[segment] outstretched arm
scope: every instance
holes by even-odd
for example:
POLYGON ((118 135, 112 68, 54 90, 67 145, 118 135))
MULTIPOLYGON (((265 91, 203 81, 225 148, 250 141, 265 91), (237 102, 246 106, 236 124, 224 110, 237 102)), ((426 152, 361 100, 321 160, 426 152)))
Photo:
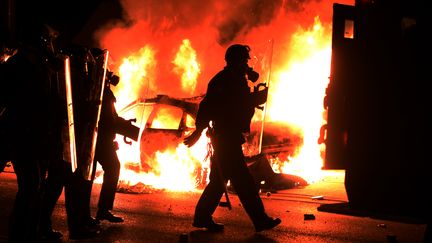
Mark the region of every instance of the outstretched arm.
POLYGON ((201 129, 196 129, 193 133, 188 136, 184 138, 184 142, 183 142, 186 146, 190 147, 194 145, 199 139, 201 135, 203 130, 201 129))

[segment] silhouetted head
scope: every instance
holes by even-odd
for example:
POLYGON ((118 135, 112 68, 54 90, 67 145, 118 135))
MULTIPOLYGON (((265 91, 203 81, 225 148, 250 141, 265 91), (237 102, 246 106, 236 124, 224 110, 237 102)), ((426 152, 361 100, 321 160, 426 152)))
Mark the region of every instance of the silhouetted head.
POLYGON ((100 49, 102 48, 95 47, 90 49, 91 53, 94 57, 96 57, 100 56, 104 54, 104 50, 100 49))
POLYGON ((250 47, 246 45, 238 44, 233 44, 227 48, 225 55, 225 60, 228 66, 236 65, 241 64, 247 63, 250 58, 249 51, 250 53, 250 47))
POLYGON ((53 54, 54 53, 56 52, 55 45, 56 39, 58 38, 59 34, 59 32, 51 26, 47 24, 44 24, 42 27, 40 37, 39 36, 41 43, 43 49, 53 54))

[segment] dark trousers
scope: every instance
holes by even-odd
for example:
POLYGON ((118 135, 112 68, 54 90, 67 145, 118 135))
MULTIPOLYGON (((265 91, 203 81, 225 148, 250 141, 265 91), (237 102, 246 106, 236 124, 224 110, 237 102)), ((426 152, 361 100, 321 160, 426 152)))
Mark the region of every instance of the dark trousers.
POLYGON ((90 202, 92 186, 92 181, 84 179, 80 174, 74 173, 65 188, 65 204, 67 213, 68 229, 71 234, 78 233, 87 229, 88 228, 89 218, 91 217, 90 206, 90 202))
POLYGON ((62 160, 54 161, 49 165, 48 170, 48 174, 47 178, 45 182, 45 189, 42 201, 41 218, 41 231, 47 231, 52 229, 51 217, 58 200, 61 195, 63 188, 67 183, 68 179, 71 175, 71 168, 70 164, 62 160))
POLYGON ((71 164, 62 160, 58 161, 51 162, 48 170, 48 175, 45 186, 45 192, 43 198, 43 202, 41 220, 41 230, 48 230, 52 228, 51 217, 58 200, 61 195, 63 188, 65 188, 65 203, 67 216, 68 228, 70 233, 78 232, 84 228, 90 217, 90 202, 92 182, 84 179, 82 176, 72 173, 71 164))
POLYGON ((101 146, 97 148, 96 155, 96 159, 101 165, 104 172, 103 177, 103 181, 100 193, 98 204, 98 210, 112 210, 113 208, 120 172, 120 162, 117 155, 115 146, 101 146))
POLYGON ((13 167, 17 178, 18 190, 15 199, 12 212, 9 221, 9 242, 34 242, 37 240, 42 192, 43 185, 42 187, 44 169, 41 162, 35 159, 27 159, 20 158, 12 160, 13 167))
POLYGON ((224 192, 224 183, 230 180, 246 212, 255 226, 261 222, 269 218, 265 212, 264 207, 254 180, 246 164, 242 150, 241 144, 235 140, 220 138, 212 140, 214 151, 213 157, 211 163, 210 181, 204 190, 196 206, 194 220, 197 222, 204 222, 211 219, 212 215, 216 209, 221 198, 224 192))

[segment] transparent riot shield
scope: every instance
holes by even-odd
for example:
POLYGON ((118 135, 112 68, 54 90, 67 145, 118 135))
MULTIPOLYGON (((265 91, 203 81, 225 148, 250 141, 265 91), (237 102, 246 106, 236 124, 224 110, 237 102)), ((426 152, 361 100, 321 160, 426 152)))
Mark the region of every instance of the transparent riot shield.
POLYGON ((107 72, 107 68, 109 52, 105 50, 98 56, 92 58, 94 58, 92 62, 87 62, 86 60, 87 82, 84 92, 81 92, 81 95, 84 95, 84 102, 82 102, 80 112, 84 112, 85 115, 80 114, 80 138, 78 152, 78 164, 77 171, 85 180, 91 180, 95 169, 94 161, 98 131, 98 127, 101 111, 103 94, 105 86, 107 72))
MULTIPOLYGON (((273 40, 268 40, 267 42, 259 44, 251 45, 251 59, 248 64, 253 68, 253 70, 259 73, 259 78, 257 82, 253 83, 251 89, 257 91, 265 87, 269 87, 270 82, 271 78, 271 68, 273 52, 273 40)), ((246 156, 252 156, 260 154, 262 149, 262 142, 263 136, 267 102, 255 109, 255 112, 251 122, 251 129, 250 133, 246 136, 247 142, 243 146, 243 150, 246 156)))
POLYGON ((63 159, 71 163, 73 173, 78 167, 77 160, 77 156, 75 136, 75 131, 73 103, 72 88, 71 79, 70 62, 70 58, 67 56, 65 56, 64 61, 65 86, 66 96, 67 120, 67 124, 63 128, 65 131, 62 132, 62 138, 64 146, 63 153, 63 159))

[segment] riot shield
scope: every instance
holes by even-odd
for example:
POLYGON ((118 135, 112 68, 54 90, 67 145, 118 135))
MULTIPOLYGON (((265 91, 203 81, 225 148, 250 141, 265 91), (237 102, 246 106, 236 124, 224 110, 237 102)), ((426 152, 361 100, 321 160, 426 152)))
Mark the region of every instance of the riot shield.
POLYGON ((86 89, 84 106, 82 110, 86 116, 81 118, 81 131, 78 159, 79 160, 78 171, 84 179, 91 180, 94 172, 94 160, 98 130, 98 125, 101 113, 102 101, 105 85, 109 52, 105 49, 100 56, 94 57, 94 61, 90 67, 88 67, 88 85, 86 85, 86 89))
POLYGON ((73 103, 72 90, 71 78, 70 63, 70 59, 67 55, 64 59, 65 86, 66 96, 67 120, 66 126, 63 126, 64 131, 62 133, 62 138, 64 146, 63 147, 63 159, 71 163, 73 173, 77 168, 78 164, 77 163, 77 157, 75 135, 75 131, 73 103))
MULTIPOLYGON (((267 42, 259 44, 251 45, 251 59, 249 63, 253 70, 259 73, 259 78, 257 82, 252 84, 254 92, 260 90, 264 87, 269 87, 271 78, 271 68, 273 52, 273 40, 268 40, 267 42)), ((267 102, 255 109, 255 112, 251 122, 250 133, 246 136, 247 142, 243 146, 243 150, 246 156, 252 156, 260 154, 262 151, 262 142, 264 130, 264 126, 266 114, 266 110, 267 102)))

